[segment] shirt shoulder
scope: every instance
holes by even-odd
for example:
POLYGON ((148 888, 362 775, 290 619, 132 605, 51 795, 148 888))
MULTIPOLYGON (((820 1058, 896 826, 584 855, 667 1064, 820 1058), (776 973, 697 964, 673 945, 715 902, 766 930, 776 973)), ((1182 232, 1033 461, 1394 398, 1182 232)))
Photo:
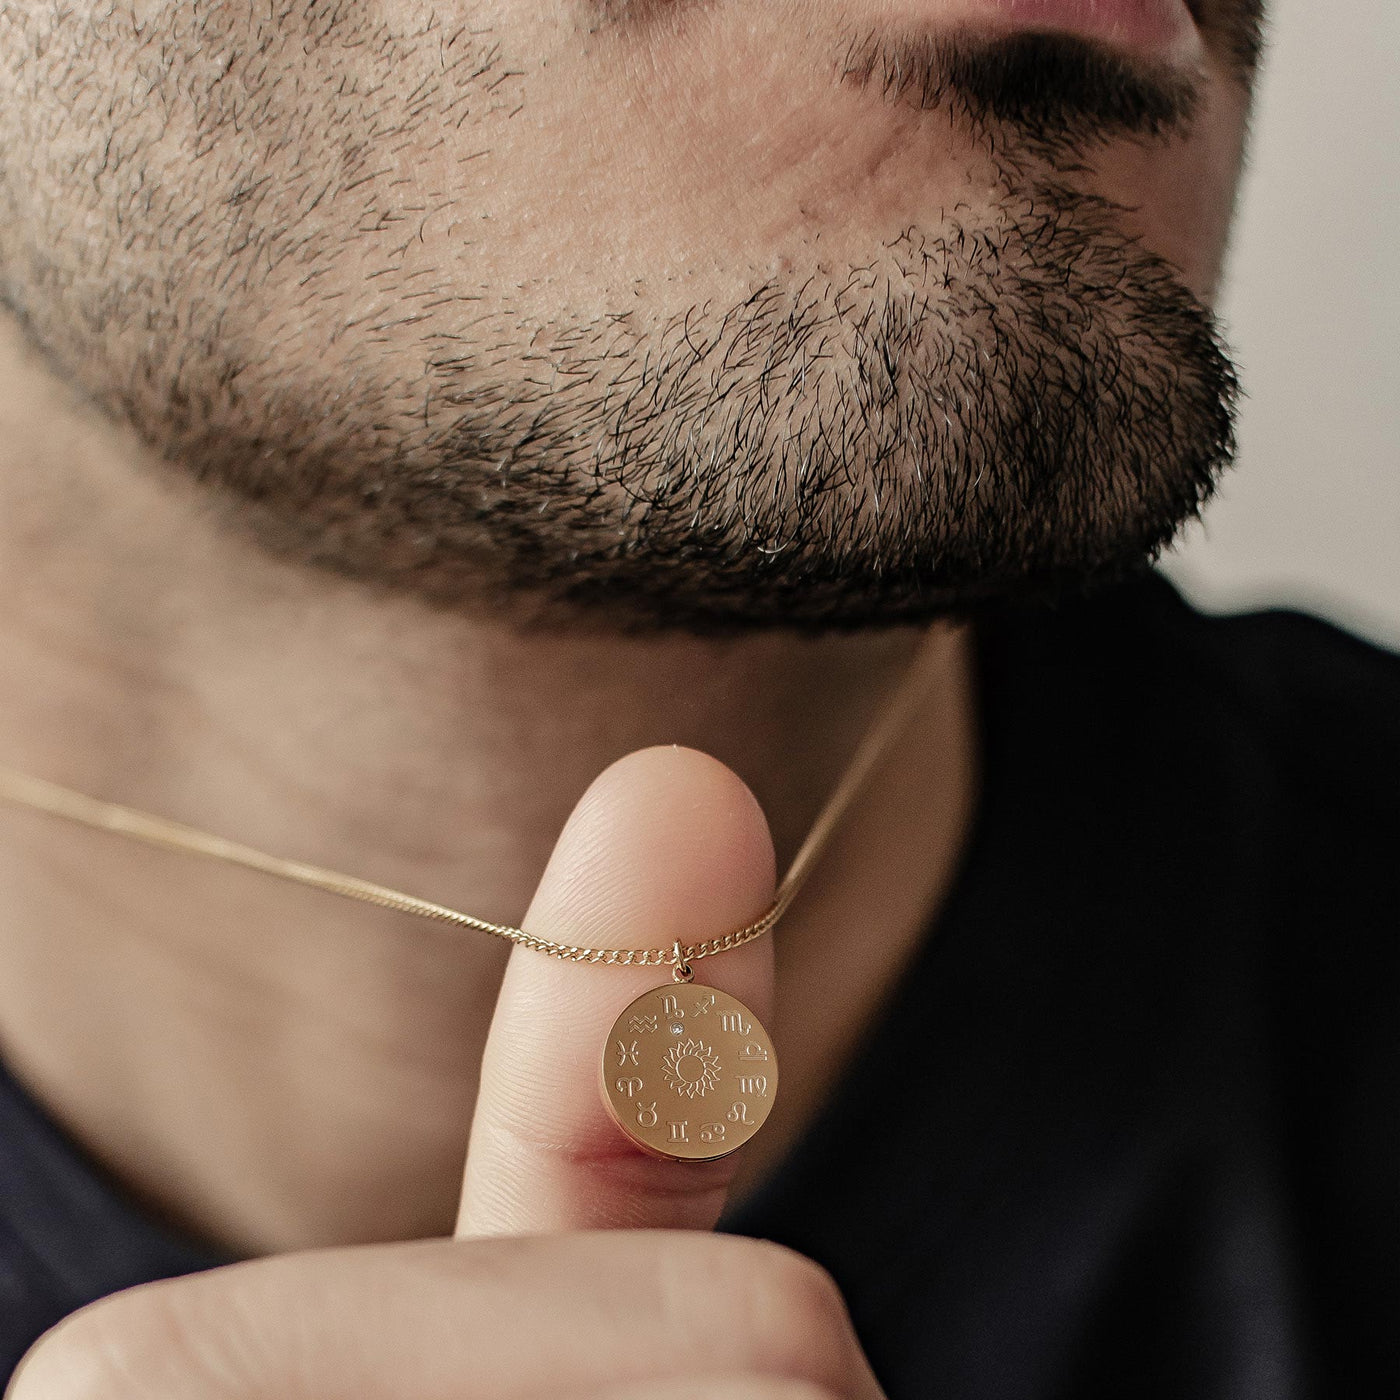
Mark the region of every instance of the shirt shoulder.
POLYGON ((1273 610, 1227 617, 1204 617, 1173 597, 1168 626, 1201 661, 1225 701, 1266 747, 1279 774, 1297 799, 1344 818, 1350 815, 1369 828, 1393 831, 1400 819, 1400 656, 1317 618, 1293 611, 1273 610))
POLYGON ((1214 617, 1194 609, 1163 577, 1153 574, 1077 604, 1019 616, 993 644, 994 664, 1019 673, 1004 689, 1013 694, 1023 689, 1027 670, 1052 676, 1108 721, 1124 752, 1135 747, 1149 766, 1158 754, 1176 771, 1193 771, 1204 784, 1243 778, 1252 767, 1258 803, 1269 804, 1278 818, 1298 814, 1357 829, 1359 837, 1374 844, 1400 827, 1400 656, 1314 616, 1282 608, 1214 617))

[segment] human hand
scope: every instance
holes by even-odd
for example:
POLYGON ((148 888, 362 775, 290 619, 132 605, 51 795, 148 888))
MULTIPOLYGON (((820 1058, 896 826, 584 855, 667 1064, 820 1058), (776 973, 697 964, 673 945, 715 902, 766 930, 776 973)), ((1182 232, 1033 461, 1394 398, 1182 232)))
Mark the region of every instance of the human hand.
MULTIPOLYGON (((586 967, 514 950, 489 1037, 466 1169, 456 1238, 277 1255, 126 1290, 75 1313, 35 1344, 6 1393, 9 1400, 483 1400, 878 1400, 879 1394, 834 1284, 816 1265, 778 1246, 713 1234, 736 1161, 684 1164, 653 1159, 632 1148, 607 1117, 596 1088, 597 1056, 617 1011, 659 979, 656 969, 586 967)), ((712 759, 683 749, 650 749, 616 763, 590 787, 561 835, 524 926, 569 943, 651 946, 678 937, 685 943, 746 922, 765 909, 773 890, 773 854, 762 813, 740 780, 712 759)), ((705 978, 766 1015, 772 1002, 772 949, 766 938, 702 965, 705 978)))

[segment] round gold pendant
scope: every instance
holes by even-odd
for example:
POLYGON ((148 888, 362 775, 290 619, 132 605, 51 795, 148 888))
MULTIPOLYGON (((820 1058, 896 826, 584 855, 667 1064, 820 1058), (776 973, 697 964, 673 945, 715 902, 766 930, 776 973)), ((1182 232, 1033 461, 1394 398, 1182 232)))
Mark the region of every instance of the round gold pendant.
POLYGON ((632 1141, 651 1155, 679 1161, 703 1161, 724 1157, 752 1137, 767 1118, 777 1089, 778 1073, 772 1042, 760 1022, 742 1002, 718 989, 694 983, 678 983, 649 990, 625 1008, 614 1023, 601 1062, 603 1100, 615 1122, 632 1141))

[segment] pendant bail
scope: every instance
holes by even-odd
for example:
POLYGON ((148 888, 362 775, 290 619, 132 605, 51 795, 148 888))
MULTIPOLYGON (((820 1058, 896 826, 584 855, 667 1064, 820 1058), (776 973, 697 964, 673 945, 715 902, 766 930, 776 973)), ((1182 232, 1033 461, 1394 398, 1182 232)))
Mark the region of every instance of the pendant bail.
POLYGON ((693 979, 693 969, 683 955, 681 942, 678 938, 674 944, 672 974, 674 982, 689 984, 693 979))

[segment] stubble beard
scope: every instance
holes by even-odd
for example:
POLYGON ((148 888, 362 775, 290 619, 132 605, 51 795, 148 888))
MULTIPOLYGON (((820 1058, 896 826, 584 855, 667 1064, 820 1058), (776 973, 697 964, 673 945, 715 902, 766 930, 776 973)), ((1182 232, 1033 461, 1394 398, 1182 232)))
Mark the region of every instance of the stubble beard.
MULTIPOLYGON (((447 296, 415 323, 420 369, 406 376, 368 340, 319 381, 304 363, 292 382, 273 355, 258 363, 207 332, 85 374, 97 397, 163 457, 207 485, 229 523, 278 555, 454 609, 489 613, 525 625, 715 631, 781 626, 823 631, 924 620, 995 600, 1113 578, 1156 554, 1207 498, 1232 452, 1236 379, 1211 315, 1168 265, 1121 232, 1117 210, 1061 183, 1028 140, 1026 163, 1006 166, 1000 201, 932 228, 907 230, 859 268, 808 267, 756 286, 739 304, 541 321, 509 307, 447 296)), ((37 294, 6 267, 5 294, 39 343, 65 366, 93 353, 58 299, 37 294)), ((1095 115, 1100 128, 1148 119, 1156 125, 1189 121, 1189 103, 1170 101, 1095 115)), ((105 335, 141 308, 116 302, 86 326, 105 335)), ((1061 121, 1041 130, 1040 155, 1074 133, 1061 121)), ((1038 116, 1018 115, 1023 134, 1038 116)))

